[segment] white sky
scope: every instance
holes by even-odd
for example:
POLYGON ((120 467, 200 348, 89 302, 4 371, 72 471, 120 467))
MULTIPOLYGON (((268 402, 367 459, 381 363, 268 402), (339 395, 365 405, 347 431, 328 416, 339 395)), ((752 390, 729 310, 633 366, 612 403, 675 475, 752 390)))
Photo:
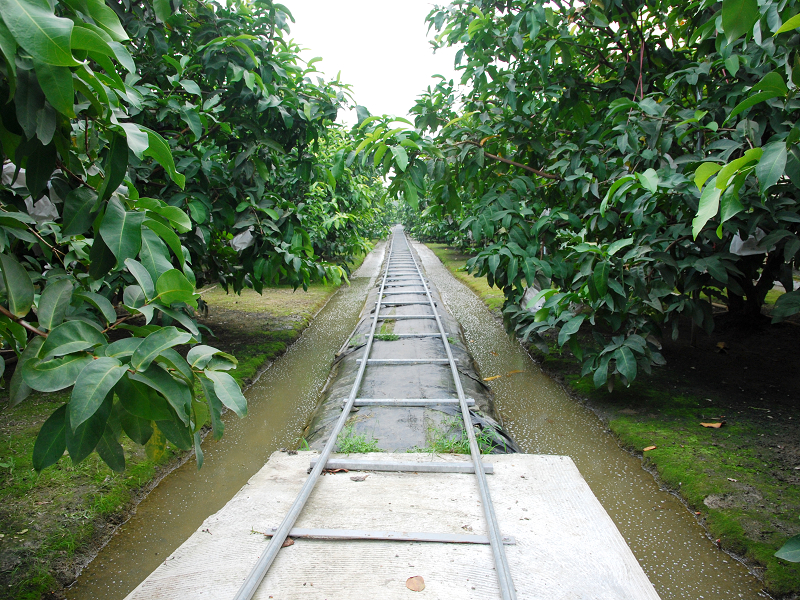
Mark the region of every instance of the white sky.
MULTIPOLYGON (((341 71, 341 82, 352 84, 356 103, 366 106, 372 114, 388 114, 405 117, 418 95, 435 82, 432 76, 437 73, 457 80, 453 66, 455 50, 448 48, 433 53, 427 38, 427 26, 423 20, 435 3, 430 0, 283 0, 295 19, 290 37, 306 50, 301 55, 306 61, 319 55, 324 59, 314 65, 332 79, 341 71)), ((354 114, 340 115, 338 119, 352 125, 355 121, 354 114)))

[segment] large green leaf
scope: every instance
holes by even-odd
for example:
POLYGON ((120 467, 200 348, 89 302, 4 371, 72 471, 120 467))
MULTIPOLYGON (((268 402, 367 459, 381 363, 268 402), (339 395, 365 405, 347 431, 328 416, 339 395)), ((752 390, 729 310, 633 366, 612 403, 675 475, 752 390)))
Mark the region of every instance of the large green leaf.
POLYGON ((608 281, 610 270, 610 263, 603 261, 596 265, 593 275, 593 281, 597 290, 598 294, 601 298, 606 295, 608 287, 608 281))
POLYGON ((114 471, 118 473, 124 472, 125 468, 125 463, 124 450, 114 434, 112 429, 108 423, 103 434, 97 444, 95 449, 104 462, 114 471))
POLYGON ((51 283, 46 286, 39 300, 37 314, 40 329, 50 330, 61 324, 64 318, 72 296, 73 286, 72 282, 67 279, 62 279, 51 283))
POLYGON ((67 449, 74 464, 80 463, 84 459, 93 451, 104 434, 113 403, 113 398, 110 393, 107 397, 101 399, 101 403, 87 420, 76 426, 72 421, 72 401, 70 402, 66 415, 66 422, 65 433, 67 449))
POLYGON ((223 407, 221 402, 214 391, 214 386, 212 381, 202 377, 200 379, 201 385, 209 407, 209 411, 212 427, 213 437, 218 440, 223 437, 224 429, 224 423, 221 418, 223 407))
POLYGON ((79 374, 93 358, 81 353, 66 356, 46 361, 36 360, 30 360, 23 366, 22 375, 24 382, 33 389, 42 392, 54 392, 68 387, 74 384, 79 374))
POLYGON ((237 383, 229 374, 222 372, 214 371, 206 369, 203 373, 213 382, 216 395, 223 404, 234 412, 240 417, 244 417, 247 412, 247 403, 237 383))
POLYGON ((50 332, 43 346, 40 354, 43 360, 47 360, 55 356, 60 356, 89 349, 106 343, 106 337, 90 325, 82 321, 68 321, 57 326, 50 332))
POLYGON ((169 146, 165 140, 157 133, 149 129, 142 127, 141 129, 147 133, 149 142, 148 148, 144 154, 153 158, 161 165, 175 183, 182 189, 185 187, 185 176, 177 172, 172 154, 169 146))
POLYGON ((92 246, 90 252, 89 275, 96 280, 102 279, 116 264, 116 258, 101 236, 94 236, 92 246))
POLYGON ((134 441, 138 444, 143 445, 149 440, 153 433, 153 429, 150 420, 141 418, 132 414, 126 410, 121 412, 120 417, 120 422, 125 433, 134 441))
POLYGON ((122 42, 129 39, 114 10, 107 6, 103 0, 86 0, 86 5, 92 18, 98 26, 108 33, 111 38, 117 42, 122 42))
POLYGON ((173 268, 169 255, 169 252, 166 246, 159 236, 147 227, 143 226, 141 231, 142 237, 142 246, 139 255, 142 264, 150 274, 152 279, 156 281, 161 274, 173 268))
POLYGON ((74 298, 84 300, 96 308, 102 314, 105 321, 110 324, 116 322, 116 312, 110 301, 105 297, 99 294, 92 292, 81 291, 74 294, 74 298))
POLYGON ((141 247, 141 226, 145 216, 145 212, 133 211, 126 211, 119 199, 115 197, 108 201, 105 215, 100 227, 100 233, 108 247, 117 259, 118 264, 124 263, 126 259, 136 257, 141 247))
POLYGON ((174 230, 166 225, 152 219, 145 219, 144 226, 157 234, 170 248, 181 265, 184 261, 184 258, 180 240, 174 230))
POLYGON ((187 385, 174 377, 156 363, 152 363, 146 371, 128 375, 133 381, 137 381, 150 387, 164 396, 177 413, 179 418, 188 425, 190 416, 192 393, 187 385))
POLYGON ((618 372, 625 377, 629 385, 635 378, 637 373, 637 365, 636 360, 631 349, 625 346, 623 346, 614 352, 613 357, 616 361, 616 367, 618 372))
POLYGON ((148 421, 157 421, 171 418, 172 413, 166 400, 152 388, 138 381, 133 381, 127 376, 123 376, 114 388, 125 410, 132 415, 148 421))
POLYGON ((200 344, 191 348, 188 352, 186 358, 191 367, 195 369, 203 369, 208 364, 215 354, 221 353, 219 349, 206 345, 200 344))
POLYGON ((191 334, 182 332, 175 327, 169 326, 152 333, 146 337, 133 354, 130 363, 131 367, 137 371, 143 371, 147 369, 155 358, 165 350, 174 346, 184 344, 193 338, 191 334))
POLYGON ((782 295, 777 299, 775 306, 772 312, 773 323, 778 322, 790 316, 800 312, 800 290, 796 290, 782 295))
POLYGON ((560 330, 558 340, 560 346, 563 346, 571 336, 575 334, 579 330, 581 325, 585 319, 587 315, 581 314, 572 318, 563 325, 560 330))
POLYGON ((35 59, 44 63, 60 66, 74 66, 78 64, 71 55, 70 41, 73 24, 71 20, 55 16, 47 3, 40 3, 33 0, 0 0, 0 12, 3 20, 19 45, 23 48, 35 59))
POLYGON ((709 220, 715 217, 719 209, 719 203, 721 194, 721 190, 715 186, 715 180, 705 187, 702 193, 700 200, 697 214, 692 223, 692 229, 693 237, 696 239, 700 232, 709 220))
POLYGON ((74 117, 74 103, 75 97, 74 93, 72 71, 66 66, 57 66, 34 60, 35 71, 46 98, 57 111, 69 117, 74 117))
POLYGON ((171 269, 160 276, 156 283, 156 290, 158 299, 164 304, 168 306, 175 302, 182 302, 196 307, 196 299, 200 296, 195 291, 195 287, 188 280, 182 272, 176 269, 171 269))
POLYGON ((394 158, 395 163, 400 170, 401 171, 405 171, 407 167, 409 160, 407 152, 402 146, 391 146, 390 148, 394 158))
POLYGON ((762 194, 766 193, 769 188, 776 184, 784 174, 787 158, 787 152, 786 143, 782 141, 778 141, 767 144, 763 148, 763 153, 756 167, 756 175, 759 180, 759 187, 762 194))
POLYGON ((103 166, 105 176, 98 190, 98 194, 102 202, 106 200, 118 187, 122 183, 127 172, 128 164, 128 145, 125 137, 117 134, 112 134, 112 138, 110 142, 105 160, 103 166))
POLYGON ((751 32, 756 22, 760 17, 757 0, 723 0, 722 9, 722 21, 723 29, 729 42, 738 38, 751 32))
POLYGON ((12 255, 0 254, 0 269, 2 269, 3 282, 5 286, 5 291, 7 295, 8 309, 13 315, 19 318, 25 317, 30 310, 34 299, 34 289, 33 284, 27 272, 12 255))
POLYGON ((155 297, 155 287, 153 283, 153 280, 148 270, 140 263, 132 258, 125 259, 125 264, 130 272, 137 281, 142 292, 145 298, 148 302, 155 297))
POLYGON ((796 535, 789 539, 789 540, 773 555, 784 560, 796 563, 800 562, 800 535, 796 535))
POLYGON ((66 440, 65 436, 66 426, 66 415, 68 405, 64 404, 55 411, 44 423, 39 431, 34 444, 32 459, 34 469, 39 473, 45 468, 54 464, 61 458, 66 448, 66 440))
POLYGON ((116 341, 108 345, 105 349, 104 356, 111 357, 119 359, 126 357, 132 356, 138 346, 142 343, 143 339, 134 337, 132 338, 125 338, 116 341))
POLYGON ((68 194, 64 201, 64 207, 62 217, 62 234, 66 236, 80 235, 86 232, 89 228, 95 216, 94 211, 97 204, 97 193, 89 187, 79 187, 68 194))
POLYGON ((800 14, 794 16, 789 19, 776 31, 775 36, 777 35, 800 27, 800 14))
POLYGON ((23 373, 27 362, 31 360, 38 360, 38 354, 44 342, 45 338, 41 337, 34 337, 27 345, 18 359, 17 365, 9 385, 9 402, 12 407, 17 405, 30 394, 31 388, 23 381, 23 373))
POLYGON ((92 416, 97 410, 122 376, 127 370, 116 358, 104 357, 92 361, 78 376, 73 389, 69 406, 70 423, 73 430, 92 416))
POLYGON ((191 450, 193 439, 191 429, 187 426, 178 421, 173 418, 169 420, 156 421, 158 427, 164 434, 168 440, 182 450, 191 450))

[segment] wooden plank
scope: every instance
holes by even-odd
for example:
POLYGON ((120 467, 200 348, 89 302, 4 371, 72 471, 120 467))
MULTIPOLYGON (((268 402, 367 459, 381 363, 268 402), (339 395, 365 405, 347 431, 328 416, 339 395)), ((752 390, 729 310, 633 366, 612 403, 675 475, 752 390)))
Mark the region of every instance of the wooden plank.
MULTIPOLYGON (((468 544, 490 544, 487 536, 480 535, 414 532, 378 531, 339 529, 292 528, 288 537, 297 538, 328 540, 365 540, 447 543, 468 544)), ((507 545, 515 545, 517 540, 512 536, 503 536, 503 543, 507 545)), ((278 529, 273 528, 263 534, 270 535, 278 529)))
MULTIPOLYGON (((469 474, 474 473, 474 465, 470 462, 445 462, 393 461, 377 461, 361 459, 329 459, 326 464, 326 469, 344 469, 356 471, 414 472, 419 473, 464 473, 469 474)), ((494 473, 493 464, 484 463, 484 472, 488 474, 494 473)), ((315 458, 311 463, 311 469, 316 465, 317 461, 315 458)))

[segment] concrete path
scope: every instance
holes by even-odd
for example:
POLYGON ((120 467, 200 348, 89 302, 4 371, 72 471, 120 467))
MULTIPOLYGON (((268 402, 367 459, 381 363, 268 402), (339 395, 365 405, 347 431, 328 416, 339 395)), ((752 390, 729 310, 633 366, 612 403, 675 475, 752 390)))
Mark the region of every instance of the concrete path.
MULTIPOLYGON (((658 596, 618 531, 568 456, 515 455, 486 455, 483 461, 494 466, 494 474, 487 476, 503 534, 515 536, 516 544, 505 546, 519 599, 564 600, 658 600, 658 596)), ((489 545, 298 539, 282 550, 256 594, 256 599, 349 600, 406 599, 416 596, 406 586, 407 578, 421 575, 426 585, 419 598, 485 600, 499 597, 489 545)), ((265 532, 278 525, 301 486, 315 452, 301 452, 293 456, 278 452, 221 511, 207 519, 200 528, 129 596, 127 600, 231 599, 269 540, 255 531, 265 532)), ((410 531, 435 533, 484 534, 484 520, 473 475, 371 472, 363 482, 350 479, 360 474, 351 472, 323 476, 296 527, 410 531)), ((467 461, 466 456, 376 453, 357 457, 381 461, 467 461)))

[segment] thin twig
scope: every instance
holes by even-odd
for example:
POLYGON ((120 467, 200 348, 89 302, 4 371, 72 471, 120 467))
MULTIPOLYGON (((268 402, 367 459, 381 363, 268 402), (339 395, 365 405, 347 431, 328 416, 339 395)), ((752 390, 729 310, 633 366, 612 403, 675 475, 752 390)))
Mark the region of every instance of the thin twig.
POLYGON ((4 307, 0 304, 0 312, 4 315, 13 320, 21 326, 35 334, 46 338, 48 334, 42 331, 31 325, 21 318, 14 315, 4 307))

